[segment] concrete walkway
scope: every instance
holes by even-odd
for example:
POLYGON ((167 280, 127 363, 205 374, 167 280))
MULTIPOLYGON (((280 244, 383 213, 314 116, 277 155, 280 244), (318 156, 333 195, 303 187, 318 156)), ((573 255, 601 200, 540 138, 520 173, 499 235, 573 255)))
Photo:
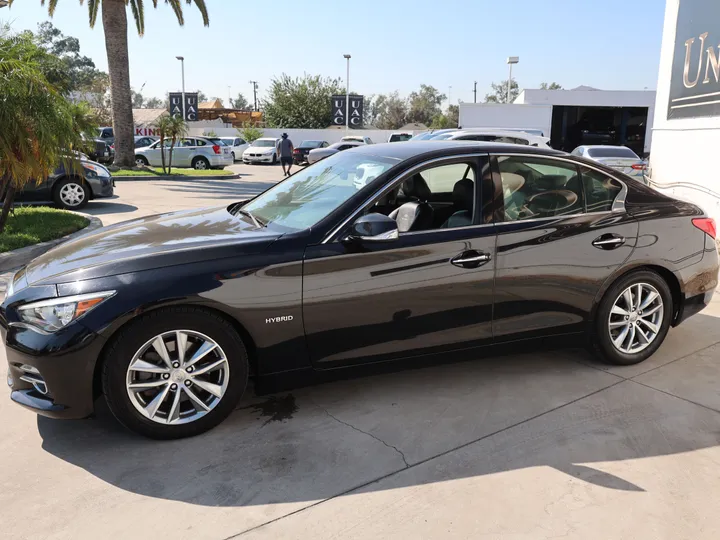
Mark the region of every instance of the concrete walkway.
POLYGON ((4 533, 9 538, 267 538, 490 538, 535 539, 562 537, 582 539, 717 538, 720 534, 720 486, 717 482, 720 451, 720 299, 717 295, 710 308, 671 332, 659 352, 641 366, 608 369, 580 350, 543 351, 477 360, 340 381, 264 398, 248 397, 226 423, 206 435, 183 441, 154 442, 126 433, 103 408, 94 420, 66 422, 43 419, 0 399, 0 504, 4 533))

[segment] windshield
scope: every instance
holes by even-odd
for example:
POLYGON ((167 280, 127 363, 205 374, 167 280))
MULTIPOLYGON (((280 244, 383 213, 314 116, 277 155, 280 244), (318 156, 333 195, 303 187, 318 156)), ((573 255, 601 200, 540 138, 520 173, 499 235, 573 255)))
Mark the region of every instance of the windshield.
POLYGON ((592 148, 588 149, 588 155, 593 158, 627 158, 640 159, 633 151, 628 148, 622 147, 612 147, 610 148, 592 148))
POLYGON ((390 137, 389 142, 393 142, 406 141, 411 139, 413 137, 409 134, 392 134, 390 137))
POLYGON ((306 148, 317 148, 321 146, 323 142, 324 141, 302 141, 302 142, 299 147, 306 148))
POLYGON ((273 224, 291 230, 302 230, 311 227, 326 217, 378 176, 396 164, 399 160, 349 152, 339 152, 298 172, 241 207, 243 211, 251 213, 259 222, 265 225, 273 224))
POLYGON ((261 139, 254 141, 251 145, 251 146, 258 147, 273 147, 276 145, 275 141, 271 140, 262 140, 261 139))

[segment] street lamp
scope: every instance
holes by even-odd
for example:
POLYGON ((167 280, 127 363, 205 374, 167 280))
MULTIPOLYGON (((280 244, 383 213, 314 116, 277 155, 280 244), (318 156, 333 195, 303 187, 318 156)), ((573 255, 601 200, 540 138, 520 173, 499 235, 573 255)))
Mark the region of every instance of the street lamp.
POLYGON ((343 55, 347 62, 346 88, 346 134, 349 130, 349 86, 350 66, 350 62, 351 54, 345 54, 343 55))
POLYGON ((182 80, 182 107, 183 121, 187 120, 186 119, 186 111, 185 88, 184 64, 184 56, 176 56, 176 59, 180 60, 181 64, 182 80))
POLYGON ((513 64, 519 63, 519 56, 512 56, 507 58, 507 63, 509 66, 509 76, 507 84, 507 92, 506 103, 510 103, 511 90, 512 74, 512 68, 513 64))

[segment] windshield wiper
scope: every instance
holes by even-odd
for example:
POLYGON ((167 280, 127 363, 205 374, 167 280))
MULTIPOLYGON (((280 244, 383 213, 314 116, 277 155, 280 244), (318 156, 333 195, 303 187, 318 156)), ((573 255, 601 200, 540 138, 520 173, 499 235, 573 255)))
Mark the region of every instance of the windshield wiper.
POLYGON ((237 209, 236 212, 245 216, 249 217, 257 228, 263 228, 265 225, 257 218, 251 213, 248 211, 241 209, 237 209))

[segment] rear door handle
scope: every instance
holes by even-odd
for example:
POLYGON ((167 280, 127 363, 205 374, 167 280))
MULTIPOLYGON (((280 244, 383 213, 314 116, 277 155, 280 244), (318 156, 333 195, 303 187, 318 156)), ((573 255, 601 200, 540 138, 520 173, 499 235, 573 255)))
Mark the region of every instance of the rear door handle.
POLYGON ((600 236, 592 242, 592 245, 600 249, 607 250, 612 250, 620 247, 625 244, 626 240, 623 236, 611 233, 600 236))
POLYGON ((490 262, 491 258, 489 254, 480 252, 473 250, 469 250, 458 255, 450 260, 451 264, 463 268, 470 269, 479 267, 490 262))

